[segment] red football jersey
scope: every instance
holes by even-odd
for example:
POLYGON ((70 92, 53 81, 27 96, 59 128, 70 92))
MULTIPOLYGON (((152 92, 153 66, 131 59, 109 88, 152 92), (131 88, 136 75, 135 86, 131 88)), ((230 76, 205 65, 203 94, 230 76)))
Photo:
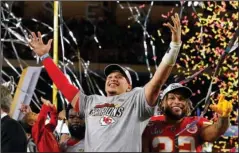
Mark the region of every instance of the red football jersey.
MULTIPOLYGON (((162 116, 156 116, 152 117, 150 121, 143 134, 143 137, 146 137, 148 140, 148 145, 149 151, 154 152, 175 152, 175 135, 177 134, 194 121, 198 119, 198 117, 185 117, 180 123, 174 124, 169 124, 165 122, 165 117, 161 115, 162 116)), ((203 124, 211 124, 208 120, 204 118, 200 118, 200 119, 197 123, 197 124, 181 133, 178 138, 177 143, 178 141, 179 152, 201 152, 202 150, 202 146, 203 142, 200 138, 200 130, 203 124)))

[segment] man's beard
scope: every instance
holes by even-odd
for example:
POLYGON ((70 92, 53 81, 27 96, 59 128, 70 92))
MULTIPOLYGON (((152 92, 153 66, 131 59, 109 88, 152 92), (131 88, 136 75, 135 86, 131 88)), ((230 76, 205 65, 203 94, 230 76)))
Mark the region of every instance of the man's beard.
POLYGON ((168 107, 166 107, 165 112, 164 112, 166 116, 173 120, 179 120, 186 116, 185 112, 183 110, 181 114, 182 115, 177 115, 173 113, 172 109, 171 109, 168 107))
POLYGON ((69 125, 69 131, 72 137, 73 137, 80 140, 84 138, 85 136, 85 125, 81 126, 83 125, 69 125))

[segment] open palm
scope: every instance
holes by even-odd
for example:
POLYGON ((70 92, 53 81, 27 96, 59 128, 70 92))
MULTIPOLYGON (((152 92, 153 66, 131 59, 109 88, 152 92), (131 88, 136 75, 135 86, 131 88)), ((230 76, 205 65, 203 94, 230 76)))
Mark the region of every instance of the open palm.
POLYGON ((168 22, 169 23, 164 23, 163 26, 165 26, 169 28, 171 30, 172 34, 172 42, 181 43, 181 25, 179 16, 176 12, 174 17, 173 15, 171 18, 173 22, 173 26, 168 22))
POLYGON ((50 102, 50 101, 45 99, 41 97, 41 99, 42 103, 48 106, 53 107, 55 106, 50 102))
POLYGON ((29 44, 33 49, 34 52, 39 56, 41 56, 49 52, 49 51, 51 47, 52 39, 49 40, 47 44, 44 44, 42 40, 42 37, 40 32, 38 32, 38 38, 34 32, 32 32, 30 36, 28 37, 30 37, 30 41, 29 44))

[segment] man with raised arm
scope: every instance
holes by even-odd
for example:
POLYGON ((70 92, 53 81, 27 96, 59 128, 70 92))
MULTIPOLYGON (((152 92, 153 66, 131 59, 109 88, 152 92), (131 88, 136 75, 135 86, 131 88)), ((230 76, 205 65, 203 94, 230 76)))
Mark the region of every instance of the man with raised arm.
POLYGON ((90 96, 86 95, 74 86, 69 83, 67 79, 57 66, 53 62, 48 53, 51 47, 52 39, 46 44, 43 43, 40 32, 38 32, 38 37, 33 31, 29 44, 33 49, 34 52, 39 56, 49 75, 57 87, 68 100, 77 112, 78 111, 85 116, 86 129, 85 136, 85 152, 141 152, 142 149, 141 144, 141 136, 150 118, 153 114, 155 105, 162 86, 165 82, 170 74, 172 69, 175 64, 181 45, 181 26, 178 14, 174 14, 176 15, 171 17, 173 23, 173 27, 170 23, 163 24, 171 30, 172 34, 172 41, 170 44, 170 50, 165 54, 152 79, 142 88, 134 88, 132 91, 132 81, 129 72, 124 68, 119 65, 115 64, 108 65, 104 71, 106 76, 105 89, 107 96, 91 95, 90 96))
POLYGON ((142 139, 143 152, 202 152, 202 145, 206 142, 213 142, 221 136, 228 128, 230 124, 230 114, 232 110, 232 102, 225 100, 224 94, 221 94, 219 100, 218 104, 209 105, 211 106, 209 107, 219 115, 218 121, 213 123, 203 117, 195 116, 190 116, 192 108, 193 109, 191 100, 190 99, 192 93, 191 89, 178 83, 172 83, 164 90, 161 96, 161 101, 159 107, 161 115, 151 117, 151 119, 148 124, 143 134, 142 139))

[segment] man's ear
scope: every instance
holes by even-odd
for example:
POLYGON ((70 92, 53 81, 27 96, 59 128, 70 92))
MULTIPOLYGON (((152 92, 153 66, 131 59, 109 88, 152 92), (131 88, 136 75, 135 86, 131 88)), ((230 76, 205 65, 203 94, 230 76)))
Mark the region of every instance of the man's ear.
POLYGON ((132 87, 132 85, 128 85, 128 87, 126 91, 127 92, 131 91, 132 87))

